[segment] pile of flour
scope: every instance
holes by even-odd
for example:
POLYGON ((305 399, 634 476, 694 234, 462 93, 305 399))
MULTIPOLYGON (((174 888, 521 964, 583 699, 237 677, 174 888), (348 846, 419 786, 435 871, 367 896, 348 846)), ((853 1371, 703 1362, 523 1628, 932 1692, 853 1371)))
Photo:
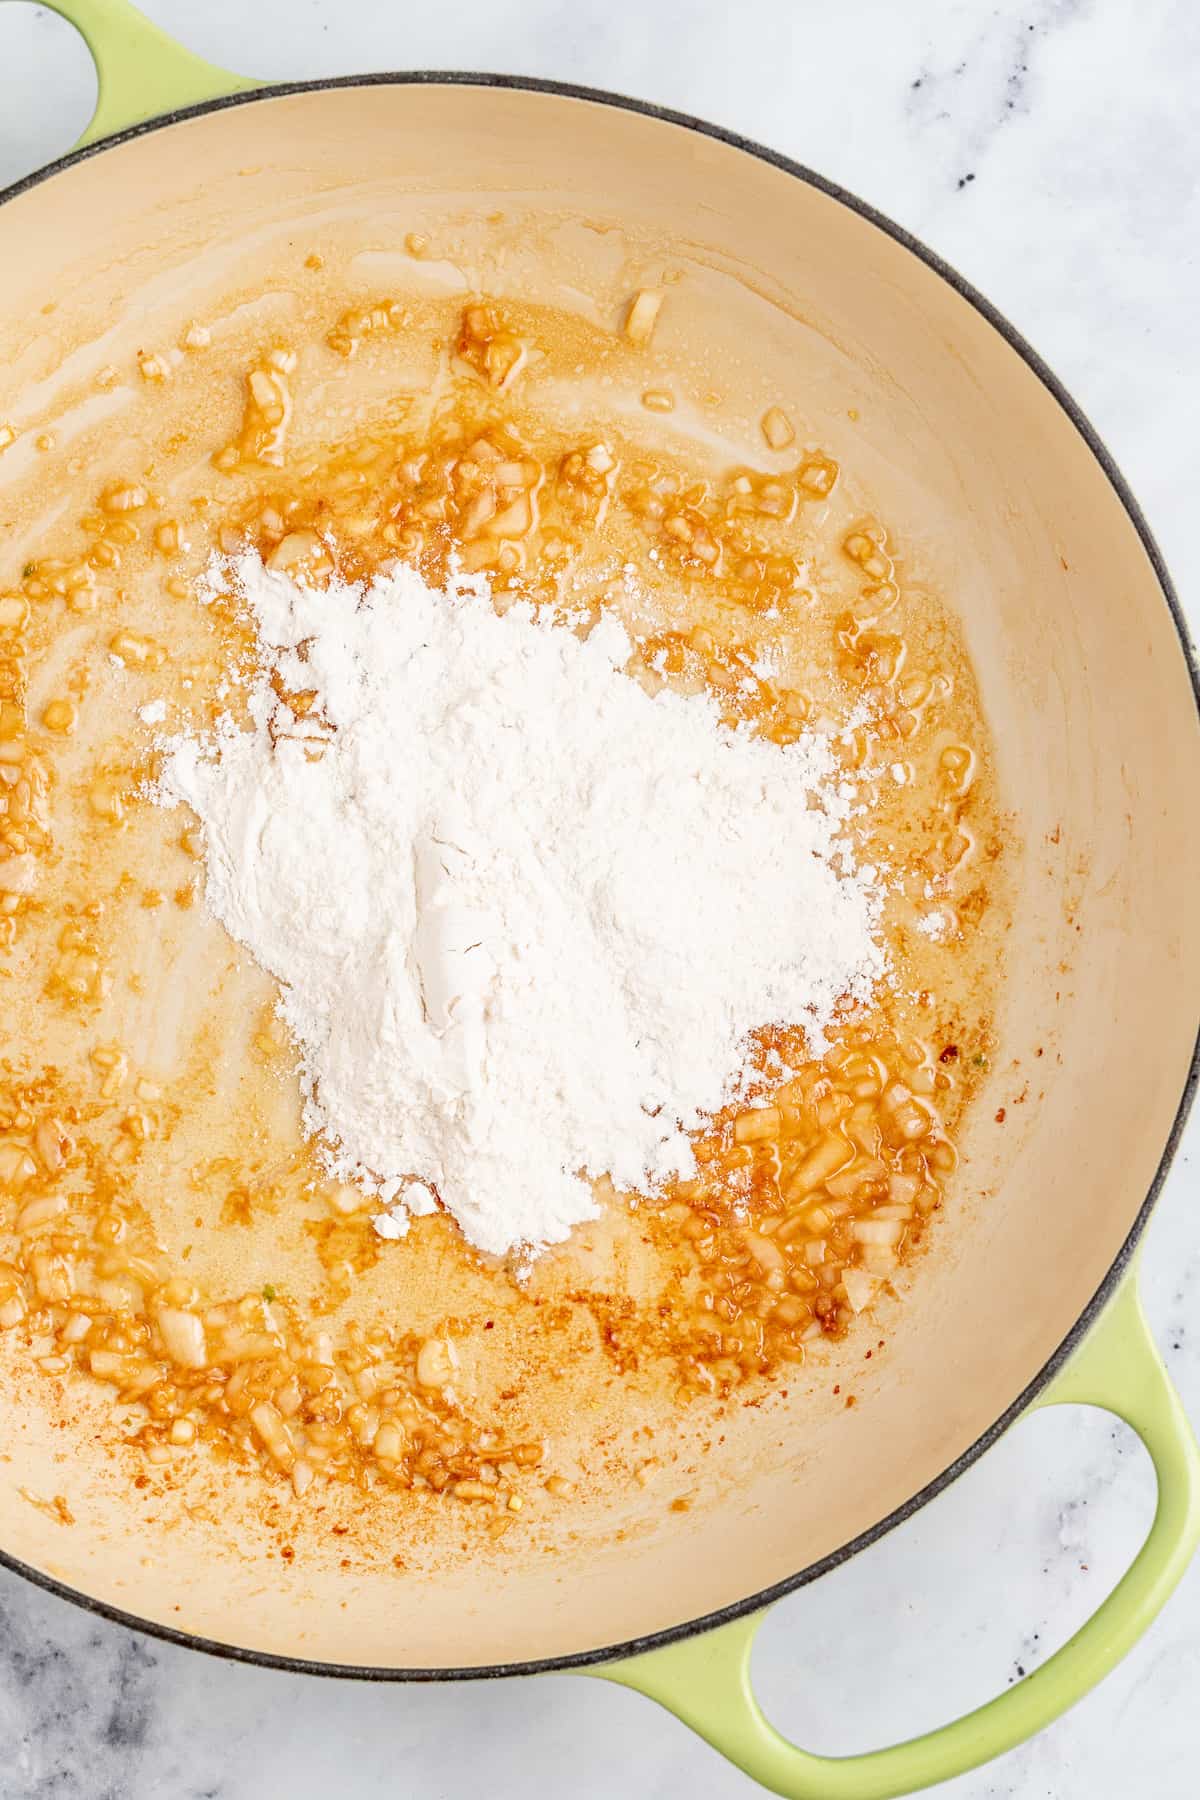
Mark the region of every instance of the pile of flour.
POLYGON ((248 555, 224 570, 256 628, 261 669, 251 689, 249 730, 226 720, 212 736, 164 738, 159 801, 192 806, 204 826, 207 907, 280 985, 279 1010, 296 1048, 309 1129, 330 1172, 382 1196, 393 1237, 436 1196, 483 1252, 539 1251, 597 1212, 589 1177, 644 1191, 695 1171, 687 1134, 737 1089, 749 1030, 774 1022, 802 1023, 817 1048, 840 1005, 867 1001, 883 969, 872 870, 857 869, 839 833, 853 804, 826 737, 812 733, 787 749, 721 725, 711 698, 647 692, 624 670, 632 651, 622 627, 606 616, 584 638, 519 604, 500 617, 478 577, 435 593, 407 567, 372 583, 307 590, 248 555), (317 695, 295 714, 276 693, 317 695))

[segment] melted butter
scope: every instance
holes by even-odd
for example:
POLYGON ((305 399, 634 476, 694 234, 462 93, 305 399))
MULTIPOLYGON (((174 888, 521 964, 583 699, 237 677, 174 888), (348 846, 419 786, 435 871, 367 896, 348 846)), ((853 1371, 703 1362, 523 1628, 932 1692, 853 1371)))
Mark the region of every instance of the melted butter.
MULTIPOLYGON (((651 373, 596 307, 569 314, 513 304, 463 318, 453 260, 421 263, 423 287, 399 304, 332 304, 332 281, 232 309, 215 328, 216 359, 197 357, 153 399, 157 442, 123 472, 144 497, 127 510, 91 509, 72 533, 47 517, 21 537, 27 567, 0 571, 0 588, 27 593, 34 616, 0 672, 47 790, 34 894, 4 915, 6 995, 14 1045, 0 1107, 0 1146, 23 1156, 41 1118, 64 1118, 76 1145, 69 1192, 81 1234, 117 1205, 158 1281, 192 1283, 197 1305, 283 1306, 297 1342, 322 1334, 398 1369, 392 1384, 475 1447, 436 1452, 465 1479, 489 1459, 488 1431, 587 1463, 589 1410, 621 1418, 611 1382, 664 1410, 707 1394, 756 1393, 852 1331, 854 1306, 821 1269, 865 1268, 853 1225, 905 1194, 904 1252, 923 1242, 953 1171, 955 1131, 988 1048, 1004 918, 1001 825, 973 677, 951 612, 928 586, 912 583, 861 487, 816 442, 773 453, 722 422, 698 373, 655 350, 651 373), (785 1034, 763 1034, 762 1120, 721 1116, 697 1143, 703 1174, 658 1211, 602 1189, 603 1217, 519 1279, 472 1254, 441 1215, 417 1219, 401 1244, 383 1244, 356 1196, 325 1181, 302 1137, 293 1061, 273 1017, 273 986, 205 915, 186 815, 155 812, 138 795, 153 770, 153 737, 137 708, 163 700, 170 729, 237 710, 248 635, 228 603, 199 604, 195 584, 213 549, 250 537, 268 558, 328 535, 351 575, 408 554, 436 578, 452 549, 486 570, 502 606, 525 594, 573 619, 612 609, 642 648, 642 680, 712 688, 728 714, 784 742, 808 721, 862 714, 845 750, 866 807, 858 850, 887 873, 886 929, 898 981, 822 1066, 785 1034), (856 1127, 847 1155, 879 1167, 869 1194, 805 1185, 808 1160, 856 1127), (424 1396, 412 1373, 417 1345, 439 1332, 458 1344, 462 1375, 449 1401, 424 1396), (45 706, 68 690, 78 699, 78 728, 61 741, 37 726, 45 706), (489 458, 511 475, 480 525, 489 458), (529 523, 507 536, 488 526, 525 505, 529 523), (677 401, 669 415, 645 407, 641 395, 666 391, 677 401)), ((486 972, 466 970, 477 922, 456 916, 441 844, 424 872, 435 904, 419 950, 427 1005, 461 1040, 470 1077, 470 1007, 486 972)), ((3 1228, 30 1330, 64 1331, 72 1303, 35 1272, 44 1227, 21 1227, 22 1209, 64 1178, 43 1165, 3 1198, 3 1228)), ((174 1408, 277 1474, 295 1468, 198 1384, 148 1417, 144 1442, 161 1448, 174 1408)), ((371 1451, 349 1438, 337 1466, 355 1478, 371 1451)), ((263 1394, 284 1383, 278 1351, 262 1359, 263 1394)), ((415 1450, 387 1479, 403 1487, 421 1472, 415 1450)), ((358 260, 356 278, 384 279, 383 264, 358 260)))

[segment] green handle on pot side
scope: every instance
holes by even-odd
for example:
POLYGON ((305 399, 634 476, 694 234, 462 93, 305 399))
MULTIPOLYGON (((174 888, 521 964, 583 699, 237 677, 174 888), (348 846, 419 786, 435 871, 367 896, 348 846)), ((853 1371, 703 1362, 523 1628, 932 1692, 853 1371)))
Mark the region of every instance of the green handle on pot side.
MULTIPOLYGON (((946 1726, 897 1746, 841 1759, 812 1755, 788 1743, 763 1715, 750 1685, 749 1656, 763 1613, 590 1673, 632 1687, 661 1703, 761 1785, 792 1800, 892 1800, 954 1777, 1017 1746, 1060 1716, 1115 1667, 1147 1629, 1182 1576, 1200 1538, 1200 1450, 1149 1333, 1131 1273, 1082 1345, 1035 1405, 1090 1404, 1115 1413, 1136 1430, 1153 1458, 1158 1484, 1158 1505, 1148 1538, 1130 1569, 1091 1619, 1049 1660, 995 1700, 946 1726)), ((125 0, 44 0, 81 32, 96 63, 99 85, 97 108, 78 148, 109 137, 156 116, 263 85, 213 66, 176 43, 125 0)))
POLYGON ((752 1691, 749 1664, 754 1636, 765 1615, 760 1613, 674 1645, 593 1672, 631 1687, 658 1701, 761 1785, 791 1800, 893 1800, 955 1777, 1017 1746, 1057 1719, 1115 1667, 1148 1628, 1179 1581, 1200 1539, 1200 1449, 1149 1332, 1131 1273, 1078 1350, 1033 1407, 1067 1404, 1096 1405, 1124 1419, 1139 1435, 1153 1459, 1158 1487, 1157 1509, 1148 1537, 1132 1566, 1094 1615, 1056 1654, 997 1699, 943 1727, 898 1745, 865 1754, 835 1758, 813 1755, 793 1746, 768 1723, 752 1691))
POLYGON ((98 100, 93 117, 75 147, 81 148, 164 114, 233 94, 252 90, 263 84, 220 69, 185 49, 125 0, 44 0, 47 5, 77 28, 92 55, 98 78, 98 100))

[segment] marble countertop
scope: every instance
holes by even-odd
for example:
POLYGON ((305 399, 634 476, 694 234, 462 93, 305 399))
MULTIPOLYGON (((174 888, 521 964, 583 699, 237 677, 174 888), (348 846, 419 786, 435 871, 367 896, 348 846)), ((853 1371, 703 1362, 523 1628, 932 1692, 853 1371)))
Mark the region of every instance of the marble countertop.
MULTIPOLYGON (((557 77, 628 92, 705 116, 787 152, 870 200, 956 264, 1033 342, 1089 412, 1143 503, 1197 626, 1200 542, 1195 530, 1195 320, 1200 314, 1200 124, 1193 93, 1200 62, 1200 14, 1174 0, 948 0, 746 1, 458 0, 455 6, 387 8, 362 0, 145 0, 145 11, 204 56, 243 71, 282 79, 402 66, 486 68, 557 77)), ((749 1800, 753 1787, 649 1702, 607 1685, 571 1677, 419 1689, 329 1683, 215 1662, 109 1626, 0 1572, 0 1791, 11 1800, 232 1800, 473 1796, 560 1792, 566 1767, 574 1800, 601 1800, 632 1788, 642 1800, 749 1800)), ((1095 1606, 1131 1558, 1153 1511, 1152 1472, 1134 1438, 1105 1415, 1077 1410, 1027 1420, 940 1499, 883 1542, 775 1610, 760 1635, 755 1675, 772 1719, 814 1750, 848 1751, 904 1737, 982 1701, 1052 1651, 1095 1606)), ((1200 1751, 1200 1561, 1155 1626, 1105 1685, 1033 1744, 938 1791, 951 1800, 1112 1800, 1129 1794, 1188 1800, 1200 1751)), ((65 149, 86 121, 95 82, 74 32, 39 7, 0 5, 0 186, 65 149)), ((1142 1286, 1151 1320, 1193 1418, 1200 1419, 1199 1120, 1186 1138, 1148 1237, 1142 1286)))

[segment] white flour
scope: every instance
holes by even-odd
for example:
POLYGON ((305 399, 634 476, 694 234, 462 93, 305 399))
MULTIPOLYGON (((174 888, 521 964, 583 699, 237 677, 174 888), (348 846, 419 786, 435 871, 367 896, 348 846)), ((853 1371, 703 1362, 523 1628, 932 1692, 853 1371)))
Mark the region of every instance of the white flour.
POLYGON ((459 580, 441 595, 404 567, 372 586, 306 591, 247 556, 232 571, 257 628, 261 657, 289 693, 317 690, 314 710, 298 720, 261 677, 251 699, 252 730, 226 723, 212 740, 168 739, 159 799, 192 805, 205 827, 208 908, 281 986, 280 1012, 296 1044, 309 1128, 330 1171, 382 1195, 393 1237, 405 1231, 404 1189, 427 1211, 432 1189, 482 1251, 539 1250, 597 1212, 588 1177, 643 1191, 695 1170, 686 1132, 736 1090, 750 1029, 774 1022, 803 1023, 817 1048, 840 1003, 866 1001, 883 969, 871 870, 856 871, 837 833, 851 806, 826 739, 814 734, 785 749, 721 726, 709 698, 646 693, 624 670, 631 644, 607 617, 584 640, 519 606, 498 617, 482 581, 459 580))

